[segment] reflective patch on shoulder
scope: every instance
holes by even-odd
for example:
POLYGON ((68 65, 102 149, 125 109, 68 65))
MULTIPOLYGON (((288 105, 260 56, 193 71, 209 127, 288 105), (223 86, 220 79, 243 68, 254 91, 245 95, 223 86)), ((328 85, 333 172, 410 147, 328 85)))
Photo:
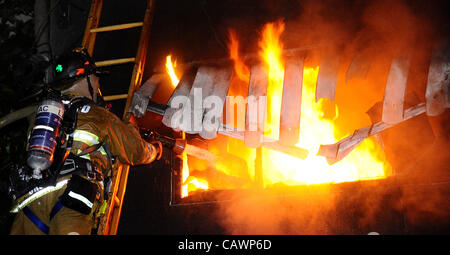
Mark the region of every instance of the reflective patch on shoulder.
POLYGON ((89 112, 91 107, 89 106, 91 105, 84 105, 81 109, 81 113, 88 113, 89 112))
POLYGON ((99 141, 99 140, 98 136, 89 132, 82 130, 77 129, 77 130, 74 131, 73 136, 74 141, 82 142, 87 144, 90 146, 91 146, 98 143, 99 141))

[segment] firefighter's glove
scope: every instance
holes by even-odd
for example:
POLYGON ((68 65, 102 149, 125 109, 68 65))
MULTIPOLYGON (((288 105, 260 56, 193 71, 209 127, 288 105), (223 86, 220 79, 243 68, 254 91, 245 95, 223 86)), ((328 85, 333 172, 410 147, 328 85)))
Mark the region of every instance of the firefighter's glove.
POLYGON ((134 93, 132 101, 130 105, 129 112, 133 113, 134 117, 140 118, 144 116, 146 112, 149 101, 151 98, 157 87, 163 80, 167 78, 167 74, 154 74, 134 93))

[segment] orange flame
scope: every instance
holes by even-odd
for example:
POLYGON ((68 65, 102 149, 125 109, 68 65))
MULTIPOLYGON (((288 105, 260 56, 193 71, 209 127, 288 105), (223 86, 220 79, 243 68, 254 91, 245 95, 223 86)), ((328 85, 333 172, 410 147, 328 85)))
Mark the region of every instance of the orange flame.
POLYGON ((239 78, 240 79, 247 82, 249 81, 250 72, 246 65, 244 64, 239 55, 239 43, 236 36, 235 32, 233 30, 229 30, 229 34, 230 42, 229 40, 228 48, 230 52, 230 57, 234 62, 234 69, 236 73, 239 78))
MULTIPOLYGON (((385 178, 390 172, 390 165, 385 159, 384 151, 378 142, 372 138, 366 139, 342 160, 330 166, 324 157, 316 156, 321 144, 332 144, 350 134, 343 134, 343 129, 336 125, 339 114, 338 105, 328 99, 320 99, 316 102, 315 93, 319 67, 309 67, 305 64, 303 75, 301 114, 299 140, 296 145, 309 151, 308 157, 303 160, 275 151, 263 148, 261 154, 263 181, 265 187, 278 183, 283 183, 287 185, 305 185, 327 183, 335 183, 385 178), (338 138, 337 134, 342 134, 338 138)), ((266 117, 264 135, 278 140, 281 109, 281 104, 284 76, 284 63, 282 57, 283 46, 280 37, 284 30, 284 24, 281 20, 274 23, 269 23, 264 26, 259 46, 259 56, 265 65, 268 77, 266 117)), ((254 149, 247 148, 242 141, 232 138, 228 138, 227 153, 243 158, 247 162, 249 178, 255 179, 255 162, 257 154, 254 149)), ((238 49, 239 43, 234 33, 230 30, 230 57, 234 62, 235 71, 241 80, 249 81, 249 69, 239 57, 238 49)), ((209 189, 208 181, 194 178, 188 179, 183 177, 185 194, 197 189, 209 189), (188 192, 187 183, 191 185, 188 192)), ((216 166, 216 170, 230 176, 239 176, 241 169, 237 169, 230 164, 216 166)), ((251 183, 245 187, 251 187, 251 183)), ((211 183, 211 188, 215 185, 211 183)), ((368 116, 360 116, 364 118, 368 116)))
POLYGON ((303 81, 302 98, 301 119, 301 128, 298 146, 309 150, 309 155, 304 161, 279 152, 263 149, 264 172, 264 180, 266 185, 281 182, 290 185, 328 183, 335 183, 362 180, 377 179, 386 177, 386 170, 389 166, 384 163, 384 153, 380 145, 372 139, 366 139, 346 157, 342 160, 330 166, 324 157, 316 156, 319 149, 320 144, 328 144, 336 142, 343 137, 334 137, 335 131, 338 127, 334 125, 334 121, 338 116, 338 107, 335 105, 335 115, 331 118, 323 118, 323 105, 326 104, 326 99, 320 99, 316 104, 315 99, 315 92, 316 84, 319 68, 304 68, 303 81))
POLYGON ((179 80, 176 74, 174 69, 176 66, 176 60, 173 64, 172 62, 171 55, 168 55, 166 58, 166 65, 165 63, 166 70, 171 80, 173 86, 175 87, 178 85, 179 81, 179 80))
POLYGON ((261 41, 259 42, 260 52, 260 57, 264 60, 268 74, 267 101, 267 105, 265 129, 265 135, 277 140, 279 135, 278 126, 280 122, 281 100, 284 76, 284 71, 282 57, 283 45, 280 40, 280 37, 284 30, 284 24, 281 20, 275 23, 269 23, 264 26, 261 41))
MULTIPOLYGON (((187 160, 188 160, 186 151, 185 153, 184 151, 182 154, 182 163, 183 161, 182 170, 182 183, 185 183, 189 175, 189 168, 187 160)), ((181 197, 185 197, 188 196, 188 186, 189 185, 185 184, 183 185, 182 186, 181 197)), ((183 139, 185 139, 185 135, 183 131, 183 139)))
MULTIPOLYGON (((182 159, 183 163, 182 168, 182 179, 183 183, 181 189, 181 197, 185 197, 188 196, 189 192, 194 191, 200 189, 208 189, 208 185, 207 181, 198 179, 191 176, 190 175, 189 167, 188 162, 188 158, 186 152, 182 152, 182 159)), ((179 81, 174 69, 176 66, 176 61, 172 63, 171 54, 166 57, 166 64, 165 62, 166 71, 169 76, 171 80, 172 85, 175 87, 178 85, 179 81)), ((183 131, 183 139, 185 139, 185 134, 183 131)))
MULTIPOLYGON (((183 151, 182 156, 182 179, 181 196, 182 198, 188 196, 190 192, 201 189, 205 190, 209 189, 208 184, 209 183, 205 180, 198 179, 194 177, 190 176, 190 171, 189 169, 187 153, 183 151)), ((182 139, 186 139, 185 133, 183 131, 183 134, 182 139)))
POLYGON ((273 86, 277 85, 282 86, 284 75, 284 71, 283 64, 281 58, 283 49, 283 45, 280 40, 280 37, 284 30, 284 22, 280 21, 276 23, 269 23, 265 25, 263 30, 261 42, 260 40, 259 45, 260 49, 260 54, 261 58, 265 61, 268 71, 268 75, 269 79, 273 86))

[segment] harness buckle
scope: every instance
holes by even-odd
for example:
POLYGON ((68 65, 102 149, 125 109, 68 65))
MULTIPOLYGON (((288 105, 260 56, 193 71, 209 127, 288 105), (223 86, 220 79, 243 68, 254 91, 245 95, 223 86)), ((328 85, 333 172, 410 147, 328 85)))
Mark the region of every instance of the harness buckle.
POLYGON ((71 158, 67 158, 64 163, 63 168, 60 172, 59 174, 62 175, 64 175, 69 173, 75 171, 77 167, 76 166, 75 160, 71 158))

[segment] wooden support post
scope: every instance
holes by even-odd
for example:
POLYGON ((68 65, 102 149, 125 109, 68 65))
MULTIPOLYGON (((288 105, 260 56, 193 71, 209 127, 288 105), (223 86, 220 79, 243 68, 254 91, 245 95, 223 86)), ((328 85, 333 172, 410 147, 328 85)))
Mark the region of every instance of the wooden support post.
POLYGON ((385 89, 383 104, 383 108, 382 119, 384 123, 394 124, 403 121, 403 107, 409 69, 410 64, 409 58, 401 57, 396 57, 392 62, 385 89))
POLYGON ((320 64, 318 76, 317 80, 316 93, 316 102, 321 98, 328 98, 333 101, 334 101, 335 94, 337 83, 339 63, 339 56, 331 51, 331 49, 325 49, 322 53, 320 59, 320 64))
POLYGON ((264 127, 266 112, 266 100, 267 94, 268 80, 267 73, 263 65, 256 65, 251 68, 250 77, 249 91, 247 100, 247 106, 245 130, 245 135, 244 139, 245 145, 252 148, 256 148, 262 145, 264 132, 264 127))
POLYGON ((205 109, 202 131, 198 134, 203 138, 208 139, 212 139, 217 137, 217 132, 221 124, 222 124, 223 108, 226 98, 227 93, 230 85, 232 73, 230 68, 227 67, 223 68, 215 68, 213 75, 213 80, 214 86, 210 96, 215 96, 215 99, 221 99, 213 102, 209 101, 206 101, 203 103, 207 105, 210 104, 214 105, 209 109, 205 109), (212 107, 219 109, 220 113, 218 115, 212 107))
POLYGON ((287 61, 286 65, 282 98, 280 122, 280 132, 279 139, 282 144, 289 145, 294 145, 298 142, 299 138, 301 111, 302 80, 303 82, 303 65, 304 59, 291 58, 287 61))

